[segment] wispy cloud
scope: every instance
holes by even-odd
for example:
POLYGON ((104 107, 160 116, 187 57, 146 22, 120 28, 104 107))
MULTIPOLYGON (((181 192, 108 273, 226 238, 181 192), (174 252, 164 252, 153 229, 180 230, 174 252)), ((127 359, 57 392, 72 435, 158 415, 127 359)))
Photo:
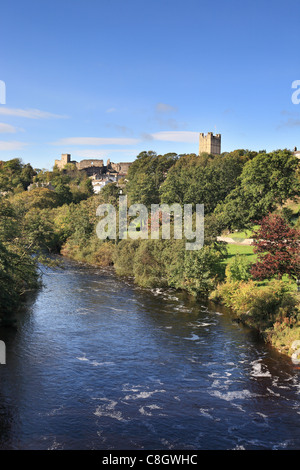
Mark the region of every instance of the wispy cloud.
POLYGON ((280 123, 277 127, 277 129, 286 128, 291 128, 300 127, 300 116, 298 112, 293 112, 285 110, 282 110, 280 114, 286 118, 286 120, 285 121, 280 123))
POLYGON ((155 108, 156 112, 160 113, 164 113, 177 112, 177 108, 171 105, 164 103, 157 103, 155 108))
POLYGON ((155 108, 155 112, 154 117, 149 119, 154 121, 158 124, 161 129, 170 129, 175 130, 184 129, 187 127, 186 123, 179 121, 173 117, 168 116, 172 113, 177 113, 178 109, 176 107, 169 104, 160 102, 156 104, 155 108))
POLYGON ((12 116, 24 118, 35 119, 64 119, 69 117, 65 115, 63 115, 55 114, 37 109, 22 109, 14 108, 0 107, 0 115, 12 116))
POLYGON ((233 112, 235 111, 231 108, 227 108, 223 111, 223 115, 227 115, 235 113, 233 112))
POLYGON ((155 140, 162 141, 179 142, 190 143, 197 143, 199 138, 199 134, 198 132, 186 131, 163 131, 151 134, 152 138, 155 140))
POLYGON ((183 122, 179 122, 176 120, 172 118, 167 119, 163 119, 157 118, 156 120, 161 128, 169 128, 175 130, 177 130, 188 127, 187 126, 187 124, 183 122))
POLYGON ((116 130, 117 132, 127 136, 130 135, 132 136, 134 133, 132 129, 124 125, 120 125, 116 124, 107 123, 104 125, 108 128, 112 128, 116 130))
POLYGON ((92 159, 99 159, 108 158, 111 154, 118 153, 125 153, 129 155, 136 155, 136 149, 130 149, 126 148, 128 149, 87 149, 77 150, 74 154, 74 158, 78 158, 77 157, 85 159, 85 158, 92 159))
POLYGON ((107 113, 113 113, 117 111, 118 110, 114 107, 111 107, 107 109, 106 112, 107 113))
POLYGON ((52 143, 54 145, 65 145, 63 146, 70 145, 68 146, 75 145, 94 145, 98 146, 105 145, 133 145, 139 142, 139 139, 127 138, 117 138, 111 137, 113 138, 95 137, 71 137, 67 138, 64 138, 52 143))
POLYGON ((14 126, 4 123, 0 123, 0 133, 16 133, 17 131, 17 130, 14 126))
POLYGON ((290 118, 285 122, 278 126, 281 127, 287 127, 289 128, 300 127, 300 119, 290 118))
POLYGON ((299 118, 299 113, 295 111, 282 110, 280 113, 282 116, 292 117, 295 116, 293 117, 298 116, 299 118))
POLYGON ((24 148, 27 144, 27 143, 16 141, 0 141, 0 151, 9 151, 20 150, 24 148))
POLYGON ((148 133, 142 133, 141 136, 143 140, 149 141, 153 141, 154 139, 153 135, 148 133))

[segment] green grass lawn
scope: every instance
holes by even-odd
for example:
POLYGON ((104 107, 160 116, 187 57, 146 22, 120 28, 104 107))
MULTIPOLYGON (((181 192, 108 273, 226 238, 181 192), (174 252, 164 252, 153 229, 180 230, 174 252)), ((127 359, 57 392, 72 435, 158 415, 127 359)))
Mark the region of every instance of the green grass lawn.
POLYGON ((259 228, 258 224, 257 226, 253 226, 251 229, 237 232, 233 232, 225 235, 230 238, 231 238, 236 241, 236 242, 246 240, 244 239, 252 238, 253 231, 259 228))
POLYGON ((251 238, 252 234, 252 231, 248 230, 244 230, 246 231, 236 232, 231 233, 227 236, 237 241, 239 240, 243 240, 249 238, 251 238))
MULTIPOLYGON (((256 262, 257 256, 253 251, 253 247, 248 245, 227 244, 227 248, 228 254, 226 258, 221 263, 227 265, 234 256, 238 254, 245 255, 246 255, 248 260, 252 263, 256 262)), ((287 275, 284 275, 282 279, 288 281, 288 280, 292 282, 292 286, 294 291, 297 291, 297 286, 296 282, 287 275)), ((262 287, 268 284, 270 282, 267 280, 258 283, 258 287, 262 287)))
POLYGON ((226 265, 235 255, 239 254, 248 256, 247 257, 247 258, 251 263, 256 261, 257 254, 256 256, 253 251, 253 247, 248 245, 227 244, 226 248, 227 246, 228 255, 224 261, 223 261, 226 265))

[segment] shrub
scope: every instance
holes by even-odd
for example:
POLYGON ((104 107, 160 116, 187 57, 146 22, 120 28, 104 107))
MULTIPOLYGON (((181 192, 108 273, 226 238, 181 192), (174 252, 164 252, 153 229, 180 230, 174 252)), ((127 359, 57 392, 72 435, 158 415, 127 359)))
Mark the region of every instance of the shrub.
POLYGON ((226 283, 219 285, 215 292, 210 296, 210 300, 221 299, 224 304, 232 309, 243 321, 252 326, 256 327, 262 331, 273 326, 274 322, 280 324, 283 322, 287 325, 293 325, 297 318, 298 313, 297 306, 297 299, 293 292, 293 286, 291 282, 280 280, 272 280, 265 286, 260 286, 254 281, 251 280, 247 282, 243 281, 227 281, 226 283))
POLYGON ((226 269, 226 276, 228 280, 235 281, 248 281, 250 277, 250 266, 251 264, 245 255, 238 254, 227 264, 226 269))
POLYGON ((124 239, 119 242, 116 246, 113 255, 113 261, 115 269, 117 274, 123 276, 134 276, 134 260, 136 251, 139 245, 139 240, 129 240, 124 239))
POLYGON ((164 262, 162 258, 162 253, 164 246, 163 240, 157 240, 154 242, 151 240, 142 240, 135 254, 134 260, 133 271, 136 283, 143 287, 167 286, 166 271, 164 262))
POLYGON ((191 251, 186 251, 185 253, 183 277, 184 275, 183 287, 194 296, 203 296, 207 297, 209 294, 215 287, 218 281, 222 276, 222 272, 220 269, 220 261, 223 256, 219 251, 209 246, 204 246, 201 250, 191 251))
POLYGON ((91 258, 94 263, 100 266, 106 267, 114 265, 113 264, 113 258, 115 246, 114 243, 110 242, 103 242, 99 248, 93 253, 92 254, 91 258))

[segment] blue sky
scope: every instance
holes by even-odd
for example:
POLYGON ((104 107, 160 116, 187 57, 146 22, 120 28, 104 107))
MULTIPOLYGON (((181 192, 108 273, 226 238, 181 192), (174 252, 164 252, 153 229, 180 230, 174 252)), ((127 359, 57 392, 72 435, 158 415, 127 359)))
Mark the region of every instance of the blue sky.
POLYGON ((0 105, 0 161, 18 157, 38 168, 51 168, 61 153, 71 153, 73 159, 94 158, 109 158, 113 161, 133 161, 142 150, 153 150, 157 152, 197 153, 199 132, 222 133, 222 152, 242 148, 256 150, 300 147, 300 106, 292 103, 292 82, 300 79, 299 40, 300 0, 245 0, 241 1, 163 0, 11 0, 1 3, 0 47, 0 80, 6 84, 6 102, 0 105))

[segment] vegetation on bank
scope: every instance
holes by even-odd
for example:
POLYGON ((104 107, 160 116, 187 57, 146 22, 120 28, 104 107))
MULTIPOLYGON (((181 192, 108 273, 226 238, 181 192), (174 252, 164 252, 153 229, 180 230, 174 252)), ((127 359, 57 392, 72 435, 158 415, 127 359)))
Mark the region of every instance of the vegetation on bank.
POLYGON ((59 250, 65 234, 55 229, 53 222, 53 214, 63 205, 69 209, 69 204, 76 204, 92 195, 91 181, 83 175, 74 174, 73 170, 62 172, 57 171, 47 172, 32 168, 30 164, 25 165, 18 159, 13 159, 7 162, 0 162, 0 324, 11 324, 15 313, 22 303, 28 292, 35 290, 40 286, 39 263, 51 263, 49 253, 59 250), (47 184, 51 181, 53 190, 48 189, 47 184), (29 185, 33 186, 32 190, 28 191, 29 185))
POLYGON ((132 277, 137 284, 144 287, 171 287, 184 290, 194 296, 222 303, 231 308, 238 320, 258 329, 267 341, 290 355, 292 341, 300 338, 300 301, 296 283, 299 273, 299 160, 286 150, 267 153, 258 153, 245 150, 237 150, 220 156, 204 155, 158 155, 154 152, 142 152, 131 166, 121 193, 127 195, 129 205, 140 202, 150 209, 151 204, 190 204, 203 203, 205 207, 205 244, 200 251, 186 251, 185 239, 155 240, 99 240, 95 230, 100 218, 96 216, 96 208, 103 203, 112 204, 118 212, 120 189, 115 183, 105 186, 98 195, 92 195, 90 179, 68 165, 65 170, 41 171, 15 161, 0 163, 0 223, 0 314, 8 314, 16 308, 19 298, 38 284, 37 265, 50 252, 58 252, 77 260, 96 265, 113 266, 118 275, 132 277), (279 229, 276 240, 271 237, 269 244, 259 247, 259 241, 275 233, 273 222, 275 216, 279 229), (254 238, 257 230, 256 246, 242 244, 246 238, 254 238), (234 239, 234 245, 222 242, 221 235, 234 239), (265 219, 265 233, 260 232, 265 219), (52 190, 46 187, 51 182, 52 190))

